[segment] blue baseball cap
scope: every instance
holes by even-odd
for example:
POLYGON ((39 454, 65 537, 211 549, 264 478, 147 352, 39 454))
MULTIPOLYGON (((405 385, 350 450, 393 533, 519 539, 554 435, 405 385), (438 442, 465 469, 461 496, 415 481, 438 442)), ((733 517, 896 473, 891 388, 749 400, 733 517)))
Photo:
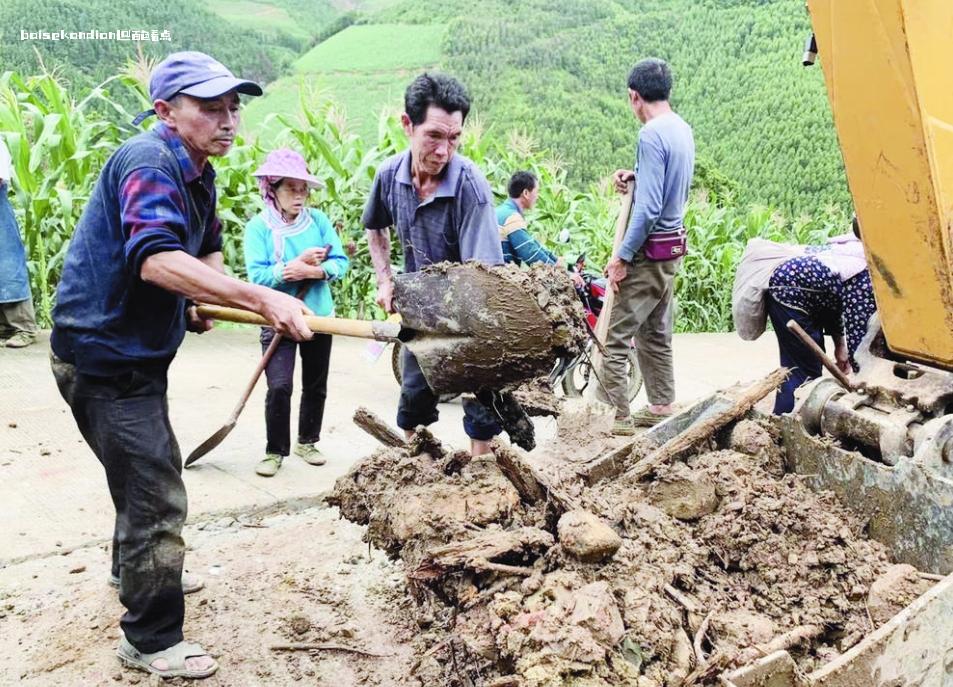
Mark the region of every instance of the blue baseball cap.
MULTIPOLYGON (((262 96, 263 89, 255 82, 238 78, 221 63, 208 55, 197 51, 185 51, 171 54, 155 67, 150 82, 150 97, 153 102, 157 100, 168 100, 180 93, 203 99, 212 99, 234 90, 240 93, 253 96, 262 96)), ((155 113, 154 108, 139 114, 132 123, 136 125, 155 113)))

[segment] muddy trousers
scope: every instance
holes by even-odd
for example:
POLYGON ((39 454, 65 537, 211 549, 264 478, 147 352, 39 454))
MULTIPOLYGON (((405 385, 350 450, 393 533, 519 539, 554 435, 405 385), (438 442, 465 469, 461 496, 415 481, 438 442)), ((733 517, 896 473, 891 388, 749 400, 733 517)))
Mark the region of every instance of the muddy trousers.
POLYGON ((137 370, 108 378, 96 377, 77 372, 75 367, 52 356, 52 368, 61 394, 69 405, 80 432, 103 466, 116 513, 112 552, 112 573, 120 578, 119 598, 126 610, 120 621, 121 628, 132 645, 144 653, 155 653, 183 640, 184 601, 181 580, 185 546, 181 534, 187 511, 186 491, 181 476, 181 455, 169 422, 166 394, 166 370, 137 370))
MULTIPOLYGON (((416 359, 407 347, 403 347, 401 353, 401 377, 402 381, 396 423, 401 429, 413 431, 419 425, 428 426, 438 421, 439 413, 438 408, 439 396, 431 390, 416 359)), ((463 397, 464 416, 463 424, 466 435, 472 440, 487 441, 501 433, 502 429, 494 413, 474 398, 463 397)))
MULTIPOLYGON (((301 382, 302 390, 298 421, 298 442, 303 444, 319 442, 325 408, 332 341, 332 335, 317 334, 309 341, 299 342, 289 339, 282 339, 265 369, 268 390, 266 394, 265 411, 267 444, 265 452, 288 457, 290 451, 290 421, 296 351, 300 354, 302 366, 301 382)), ((263 353, 268 347, 274 336, 274 329, 262 328, 260 339, 263 353)))
POLYGON ((766 294, 765 299, 768 314, 778 342, 780 355, 780 365, 790 370, 790 374, 778 390, 775 400, 773 414, 777 415, 792 412, 795 401, 794 391, 805 383, 822 375, 822 364, 804 342, 786 327, 788 320, 795 320, 821 348, 825 349, 824 333, 820 325, 814 321, 805 313, 783 305, 774 299, 770 294, 766 294))
POLYGON ((608 400, 616 409, 616 418, 623 418, 629 416, 628 381, 629 340, 635 338, 637 359, 642 373, 649 404, 666 405, 675 401, 672 347, 674 279, 683 259, 658 262, 647 260, 640 249, 627 270, 627 275, 616 294, 609 325, 606 342, 608 354, 604 361, 602 380, 606 390, 598 389, 597 396, 600 400, 608 400))

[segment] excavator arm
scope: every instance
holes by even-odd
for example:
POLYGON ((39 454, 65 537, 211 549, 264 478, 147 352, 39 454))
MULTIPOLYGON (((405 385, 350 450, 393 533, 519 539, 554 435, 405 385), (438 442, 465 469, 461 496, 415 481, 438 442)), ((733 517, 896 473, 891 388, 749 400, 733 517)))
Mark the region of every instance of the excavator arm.
POLYGON ((953 3, 949 0, 807 0, 850 188, 861 225, 882 328, 889 349, 900 356, 947 370, 953 370, 953 247, 951 241, 953 202, 953 3))

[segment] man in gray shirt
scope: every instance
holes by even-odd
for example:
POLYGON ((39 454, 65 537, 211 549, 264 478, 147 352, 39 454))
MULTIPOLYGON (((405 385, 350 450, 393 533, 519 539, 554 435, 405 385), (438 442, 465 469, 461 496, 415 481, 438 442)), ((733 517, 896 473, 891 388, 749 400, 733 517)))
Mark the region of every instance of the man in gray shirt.
MULTIPOLYGON (((405 273, 442 261, 463 262, 474 260, 492 265, 504 264, 491 190, 483 174, 473 162, 456 152, 471 102, 461 82, 446 75, 425 73, 414 80, 405 92, 405 111, 400 118, 411 145, 409 149, 386 160, 378 169, 362 219, 367 231, 370 252, 377 277, 377 302, 389 313, 395 312, 389 229, 394 226, 403 252, 405 273)), ((438 398, 427 385, 416 359, 405 346, 402 355, 402 383, 396 422, 409 439, 417 425, 431 425, 438 420, 438 398)), ((464 428, 471 441, 471 454, 478 455, 489 452, 489 441, 502 430, 494 414, 474 399, 464 399, 464 428)))
POLYGON ((674 279, 682 261, 685 244, 677 245, 683 230, 684 211, 693 175, 695 150, 691 127, 671 109, 669 99, 673 79, 668 65, 660 59, 645 59, 634 66, 628 81, 630 104, 634 114, 644 125, 639 132, 635 171, 619 169, 613 177, 618 191, 624 192, 629 182, 635 178, 636 188, 630 221, 622 244, 607 266, 608 279, 617 296, 611 315, 606 344, 609 351, 604 363, 603 376, 607 399, 616 407, 615 434, 632 434, 636 426, 651 426, 672 413, 675 394, 671 344, 673 327, 672 314, 674 279), (630 416, 627 383, 628 345, 634 336, 639 367, 644 377, 649 405, 630 416))

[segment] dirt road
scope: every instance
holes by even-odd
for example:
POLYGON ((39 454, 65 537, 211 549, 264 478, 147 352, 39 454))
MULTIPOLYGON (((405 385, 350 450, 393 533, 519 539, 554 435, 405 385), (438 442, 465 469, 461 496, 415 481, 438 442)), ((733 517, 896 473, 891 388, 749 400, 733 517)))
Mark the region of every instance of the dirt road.
MULTIPOLYGON (((399 394, 386 355, 372 365, 364 360, 364 342, 338 338, 333 352, 329 399, 322 444, 330 463, 317 469, 292 458, 270 481, 253 475, 253 466, 263 448, 263 385, 253 395, 240 422, 224 444, 185 475, 190 501, 187 567, 203 575, 209 588, 188 600, 186 633, 222 657, 222 671, 205 685, 308 685, 401 685, 410 657, 408 638, 418 631, 399 604, 397 568, 361 542, 361 529, 338 519, 335 512, 319 506, 336 479, 376 446, 349 419, 359 404, 391 420, 399 394), (273 653, 266 646, 278 641, 329 642, 389 656, 385 659, 344 651, 273 653), (275 513, 258 522, 262 508, 275 513)), ((22 351, 0 351, 0 519, 6 526, 0 529, 0 684, 65 685, 149 684, 144 674, 121 670, 113 655, 121 610, 115 591, 105 584, 109 556, 103 543, 111 534, 113 515, 100 466, 84 444, 52 382, 45 341, 22 351)), ((170 373, 170 415, 184 453, 224 422, 260 352, 252 330, 226 330, 188 339, 170 373)), ((732 335, 688 335, 674 338, 678 397, 687 400, 772 369, 776 353, 769 338, 747 345, 732 335)), ((440 438, 456 447, 466 447, 458 402, 441 405, 440 438)), ((537 421, 540 444, 553 435, 554 421, 537 421)))

